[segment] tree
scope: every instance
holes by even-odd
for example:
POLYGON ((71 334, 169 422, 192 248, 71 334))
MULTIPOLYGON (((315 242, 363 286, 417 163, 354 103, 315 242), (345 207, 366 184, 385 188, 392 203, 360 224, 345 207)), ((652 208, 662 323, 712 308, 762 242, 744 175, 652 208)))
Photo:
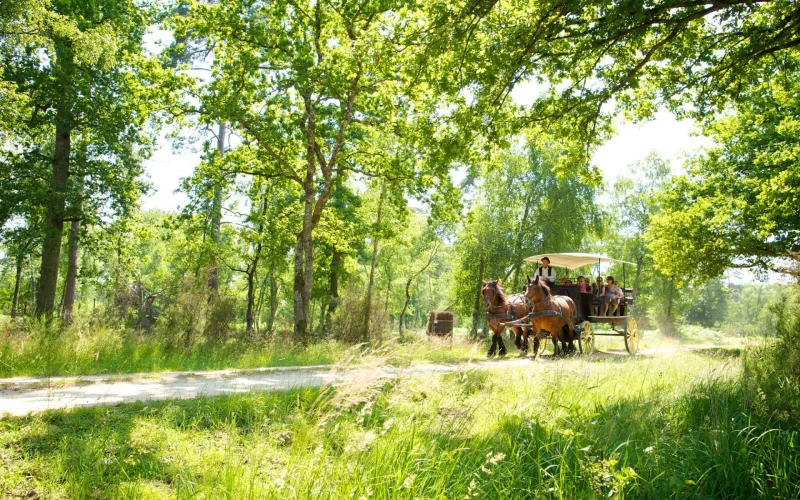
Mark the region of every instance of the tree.
POLYGON ((26 125, 17 129, 25 134, 16 138, 18 149, 28 153, 40 150, 38 136, 50 137, 53 143, 42 245, 42 258, 36 304, 36 315, 50 315, 54 309, 64 222, 68 220, 67 205, 70 177, 76 173, 74 161, 76 139, 86 143, 86 158, 81 173, 88 181, 87 199, 107 201, 102 207, 111 211, 124 212, 145 186, 138 180, 152 140, 150 122, 156 109, 163 109, 173 96, 180 79, 164 69, 158 60, 148 57, 143 48, 143 37, 151 19, 150 13, 133 1, 109 1, 73 2, 57 0, 43 5, 47 10, 41 23, 31 29, 37 34, 27 45, 3 45, 4 69, 3 77, 29 98, 26 125))
MULTIPOLYGON (((671 276, 663 274, 654 266, 652 253, 648 251, 647 238, 653 217, 660 213, 659 194, 669 180, 671 174, 669 163, 651 151, 643 160, 628 166, 628 172, 637 172, 636 177, 620 177, 615 183, 611 191, 612 202, 609 212, 610 219, 609 226, 602 243, 606 248, 610 246, 615 247, 614 254, 618 259, 635 262, 636 266, 635 274, 632 282, 626 283, 634 286, 637 315, 646 316, 649 311, 654 310, 659 314, 657 320, 665 332, 673 334, 674 312, 674 305, 677 301, 678 288, 682 283, 671 276)), ((610 271, 618 280, 622 277, 624 270, 615 265, 610 271)))
POLYGON ((800 251, 800 172, 800 151, 797 138, 800 134, 800 80, 789 74, 764 81, 748 93, 748 99, 736 104, 733 114, 706 121, 703 132, 715 140, 715 145, 690 162, 687 175, 676 177, 662 197, 663 213, 654 219, 650 233, 652 250, 659 268, 667 274, 678 274, 685 262, 692 262, 693 274, 700 281, 718 277, 728 268, 753 267, 763 270, 777 269, 776 258, 795 258, 800 251))
POLYGON ((411 80, 404 70, 404 59, 411 57, 400 44, 409 27, 402 22, 395 6, 376 1, 354 4, 320 1, 308 7, 285 1, 256 4, 240 0, 224 0, 215 5, 194 4, 187 19, 177 21, 179 37, 191 31, 195 36, 208 38, 216 44, 214 70, 219 76, 203 97, 203 111, 215 120, 224 121, 243 133, 245 140, 258 160, 252 173, 266 177, 281 177, 293 180, 303 191, 301 218, 294 248, 294 336, 297 341, 308 342, 314 262, 313 237, 331 194, 335 178, 348 170, 364 171, 364 164, 381 165, 383 157, 367 146, 373 137, 391 129, 417 111, 412 105, 416 98, 405 84, 411 80))
POLYGON ((612 132, 612 119, 622 111, 638 118, 648 117, 662 104, 679 113, 705 116, 724 109, 728 102, 748 99, 747 89, 778 74, 790 75, 797 70, 791 56, 800 45, 798 8, 796 3, 746 0, 695 2, 676 0, 645 2, 637 0, 568 2, 556 0, 523 3, 487 1, 453 3, 445 0, 425 3, 427 24, 420 30, 430 47, 420 57, 421 70, 434 75, 440 89, 451 93, 468 88, 470 96, 452 118, 466 137, 483 136, 489 145, 526 125, 545 124, 556 137, 574 137, 573 167, 585 167, 593 147, 612 132), (512 90, 522 81, 544 84, 540 92, 519 111, 509 104, 512 90))

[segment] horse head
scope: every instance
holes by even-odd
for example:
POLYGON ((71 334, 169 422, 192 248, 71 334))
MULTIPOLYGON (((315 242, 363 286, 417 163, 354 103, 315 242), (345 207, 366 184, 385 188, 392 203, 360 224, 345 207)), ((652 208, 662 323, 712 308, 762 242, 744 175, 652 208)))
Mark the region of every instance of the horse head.
POLYGON ((491 280, 489 281, 484 281, 481 291, 485 308, 489 309, 494 304, 498 297, 502 300, 504 297, 503 292, 497 280, 491 280))
POLYGON ((538 275, 532 279, 528 276, 526 276, 527 280, 525 287, 525 295, 530 301, 537 302, 544 300, 545 295, 549 295, 549 289, 543 279, 542 281, 538 275))

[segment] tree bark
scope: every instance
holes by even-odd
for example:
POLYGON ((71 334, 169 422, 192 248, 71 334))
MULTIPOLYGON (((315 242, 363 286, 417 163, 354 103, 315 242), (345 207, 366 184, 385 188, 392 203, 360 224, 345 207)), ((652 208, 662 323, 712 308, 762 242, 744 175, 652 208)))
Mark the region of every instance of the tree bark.
POLYGON ((481 254, 479 269, 479 276, 477 282, 477 292, 475 296, 475 302, 473 312, 471 335, 474 337, 478 337, 478 325, 480 320, 481 298, 481 290, 483 283, 483 279, 485 268, 485 255, 481 254))
POLYGON ((251 260, 247 268, 247 276, 248 290, 247 301, 246 324, 246 331, 249 336, 254 332, 255 318, 256 277, 263 247, 262 239, 265 227, 265 223, 264 218, 267 212, 269 196, 267 192, 264 196, 260 214, 260 219, 258 223, 257 230, 258 243, 256 245, 255 251, 251 260))
MULTIPOLYGON (((208 286, 213 298, 219 294, 219 263, 216 257, 221 235, 222 201, 223 191, 221 182, 217 182, 214 187, 211 211, 211 236, 213 249, 208 267, 208 286)), ((220 157, 224 157, 225 153, 225 145, 227 128, 225 123, 220 123, 217 136, 217 149, 220 157)))
POLYGON ((401 313, 399 323, 399 334, 403 334, 404 321, 405 315, 410 298, 410 287, 413 281, 429 267, 438 250, 440 244, 437 240, 427 262, 421 269, 410 277, 407 281, 405 289, 405 301, 401 313))
POLYGON ((40 276, 36 295, 34 312, 36 317, 51 316, 55 307, 55 300, 58 278, 66 198, 66 191, 69 172, 71 149, 71 135, 73 124, 72 107, 74 92, 74 55, 70 47, 62 40, 57 40, 54 72, 60 83, 60 92, 55 104, 55 140, 52 176, 50 180, 49 195, 44 224, 40 276))
POLYGON ((57 113, 55 139, 55 149, 53 165, 53 171, 50 183, 50 195, 46 210, 39 283, 38 284, 35 313, 36 317, 50 316, 54 310, 63 232, 63 222, 66 202, 65 197, 69 171, 71 147, 71 113, 68 103, 62 100, 57 105, 57 113))
POLYGON ((365 305, 364 322, 362 330, 362 341, 366 343, 369 339, 370 316, 371 312, 372 295, 374 288, 374 278, 377 261, 379 246, 379 233, 382 220, 382 213, 384 198, 384 189, 382 186, 380 194, 377 213, 376 224, 376 230, 373 235, 373 251, 371 261, 367 292, 365 305))
POLYGON ((668 335, 672 336, 675 332, 674 332, 672 316, 673 300, 674 288, 675 290, 674 282, 674 278, 670 278, 669 283, 668 304, 667 306, 666 323, 668 335))
POLYGON ((294 288, 293 292, 294 332, 295 341, 305 345, 308 341, 308 332, 311 286, 313 259, 311 244, 312 231, 311 220, 313 201, 313 193, 307 192, 305 206, 302 229, 297 235, 295 248, 294 263, 294 288))
POLYGON ((275 279, 276 269, 274 258, 270 261, 270 268, 269 272, 270 278, 270 283, 269 312, 267 323, 267 331, 270 335, 273 331, 274 322, 278 304, 277 301, 277 297, 278 287, 275 279))
POLYGON ((247 297, 246 328, 246 332, 249 336, 254 332, 255 318, 254 312, 255 308, 256 282, 256 272, 262 245, 258 242, 256 253, 252 262, 248 269, 247 278, 247 284, 248 288, 247 297))
POLYGON ((326 335, 330 333, 332 326, 332 317, 338 308, 339 302, 338 282, 341 263, 342 252, 334 246, 332 255, 330 273, 330 298, 325 320, 325 331, 326 335))
POLYGON ((62 312, 64 321, 68 324, 72 324, 77 281, 80 226, 81 224, 80 219, 75 218, 72 222, 70 231, 68 237, 68 263, 65 287, 65 292, 62 312))
POLYGON ((13 294, 12 299, 12 305, 10 314, 13 321, 18 315, 19 299, 21 285, 23 265, 24 260, 22 255, 18 255, 16 259, 16 269, 15 282, 13 294))

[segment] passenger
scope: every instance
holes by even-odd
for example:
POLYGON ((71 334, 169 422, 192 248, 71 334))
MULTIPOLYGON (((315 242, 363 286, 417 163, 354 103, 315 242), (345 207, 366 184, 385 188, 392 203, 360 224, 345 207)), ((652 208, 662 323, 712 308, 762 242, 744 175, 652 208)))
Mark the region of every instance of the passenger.
POLYGON ((604 306, 603 316, 614 315, 618 308, 619 302, 618 292, 619 294, 618 286, 613 277, 614 276, 607 276, 606 281, 605 292, 602 297, 604 306), (609 313, 609 306, 613 305, 613 307, 609 313))
POLYGON ((584 276, 583 277, 582 275, 577 278, 579 290, 580 293, 591 293, 591 287, 584 276))
POLYGON ((569 285, 573 284, 571 280, 568 276, 563 276, 561 280, 561 284, 564 285, 569 285))
POLYGON ((617 301, 619 308, 617 310, 620 315, 622 314, 622 308, 621 306, 625 304, 625 293, 622 287, 620 287, 618 283, 616 283, 617 287, 617 297, 618 301, 617 301))
POLYGON ((554 285, 556 280, 556 273, 554 269, 549 266, 551 260, 547 257, 543 257, 541 260, 541 267, 534 273, 542 279, 547 280, 549 285, 554 285))
POLYGON ((602 303, 602 299, 605 294, 605 288, 602 277, 598 276, 592 288, 592 292, 594 296, 592 310, 593 315, 598 316, 599 314, 600 307, 602 303))

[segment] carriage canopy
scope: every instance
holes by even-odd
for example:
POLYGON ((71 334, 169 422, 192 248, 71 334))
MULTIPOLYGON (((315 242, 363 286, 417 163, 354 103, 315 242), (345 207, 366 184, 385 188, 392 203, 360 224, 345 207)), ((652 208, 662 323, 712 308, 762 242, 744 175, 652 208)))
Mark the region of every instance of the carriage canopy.
POLYGON ((635 263, 614 259, 599 255, 584 253, 551 253, 532 256, 524 259, 527 262, 537 262, 547 256, 550 260, 550 265, 554 267, 565 268, 569 270, 573 270, 585 266, 594 265, 600 263, 618 263, 636 265, 635 263))

